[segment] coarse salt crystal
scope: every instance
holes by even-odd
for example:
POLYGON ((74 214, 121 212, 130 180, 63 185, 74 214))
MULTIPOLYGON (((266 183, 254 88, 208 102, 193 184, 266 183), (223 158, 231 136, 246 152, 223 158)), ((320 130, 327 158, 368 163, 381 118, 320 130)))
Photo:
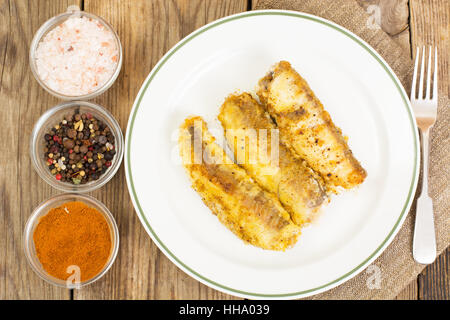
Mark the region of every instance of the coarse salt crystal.
POLYGON ((38 45, 36 52, 36 62, 37 72, 41 80, 51 89, 63 95, 74 96, 86 95, 93 92, 104 85, 111 77, 117 68, 119 52, 114 34, 97 20, 89 18, 84 17, 71 17, 49 32, 38 45))

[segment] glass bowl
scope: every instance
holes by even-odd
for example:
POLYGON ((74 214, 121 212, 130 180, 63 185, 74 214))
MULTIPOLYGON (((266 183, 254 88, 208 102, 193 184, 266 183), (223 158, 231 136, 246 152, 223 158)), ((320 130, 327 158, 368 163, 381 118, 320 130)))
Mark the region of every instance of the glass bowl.
POLYGON ((31 69, 34 76, 40 85, 51 94, 63 100, 89 100, 105 92, 114 82, 118 76, 121 69, 123 56, 121 43, 119 37, 110 24, 100 17, 93 14, 82 11, 76 6, 69 6, 67 11, 48 20, 38 29, 34 36, 30 46, 29 59, 31 69), (118 50, 119 56, 118 62, 114 72, 108 81, 94 91, 84 95, 70 96, 60 93, 52 89, 44 83, 44 82, 40 77, 37 71, 36 60, 36 51, 40 42, 45 36, 49 32, 54 28, 62 23, 69 18, 74 16, 79 17, 86 17, 98 20, 107 29, 111 31, 114 36, 118 50))
POLYGON ((30 142, 30 154, 33 165, 41 178, 53 187, 64 192, 89 192, 99 188, 105 184, 112 178, 119 168, 123 157, 124 147, 123 135, 120 126, 110 112, 99 105, 85 101, 71 101, 62 103, 48 110, 41 116, 35 125, 32 132, 30 142), (110 129, 114 137, 116 154, 111 161, 111 166, 96 180, 88 182, 85 184, 74 184, 57 180, 48 168, 44 154, 45 140, 44 135, 49 132, 51 128, 60 123, 66 115, 71 115, 78 108, 80 113, 89 112, 96 118, 104 122, 110 129))
POLYGON ((33 212, 26 223, 23 240, 25 254, 30 265, 35 272, 44 280, 54 285, 72 289, 78 289, 94 282, 101 278, 110 268, 114 262, 118 252, 119 244, 119 234, 117 225, 113 216, 106 206, 96 199, 86 195, 74 194, 60 194, 49 199, 40 204, 33 212), (67 281, 56 278, 47 273, 42 266, 37 256, 34 244, 33 235, 40 218, 47 214, 50 209, 57 207, 69 201, 80 201, 102 213, 109 227, 111 236, 112 244, 110 255, 107 262, 101 271, 94 277, 78 283, 68 283, 67 281))

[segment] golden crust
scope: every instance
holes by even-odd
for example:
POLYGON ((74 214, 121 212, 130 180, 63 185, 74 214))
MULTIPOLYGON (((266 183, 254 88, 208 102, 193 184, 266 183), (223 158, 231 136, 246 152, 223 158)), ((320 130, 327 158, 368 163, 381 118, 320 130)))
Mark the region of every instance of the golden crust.
POLYGON ((320 178, 301 160, 294 157, 286 147, 278 142, 276 126, 260 104, 248 93, 230 95, 222 105, 218 118, 222 124, 228 144, 234 153, 236 160, 256 182, 266 190, 278 196, 280 201, 290 214, 293 221, 299 226, 312 220, 326 197, 320 178), (275 139, 271 140, 273 134, 275 139), (239 141, 244 142, 239 145, 239 141), (251 155, 252 151, 256 155, 251 155), (250 141, 253 137, 254 141, 250 141))
POLYGON ((308 165, 322 176, 326 183, 329 190, 337 192, 337 187, 348 189, 352 188, 362 183, 367 175, 365 171, 353 155, 344 138, 340 129, 335 126, 328 112, 324 110, 323 106, 305 81, 291 66, 289 62, 281 61, 264 77, 260 80, 257 94, 270 115, 274 118, 280 131, 280 140, 287 146, 299 157, 307 161, 308 165))
POLYGON ((185 168, 192 182, 192 186, 199 194, 204 202, 225 226, 243 240, 253 245, 270 250, 284 250, 294 245, 300 233, 300 228, 291 221, 289 215, 275 196, 259 187, 246 173, 243 169, 231 161, 221 147, 215 143, 215 139, 209 132, 206 124, 201 117, 192 117, 185 120, 180 129, 179 144, 181 157, 185 168))

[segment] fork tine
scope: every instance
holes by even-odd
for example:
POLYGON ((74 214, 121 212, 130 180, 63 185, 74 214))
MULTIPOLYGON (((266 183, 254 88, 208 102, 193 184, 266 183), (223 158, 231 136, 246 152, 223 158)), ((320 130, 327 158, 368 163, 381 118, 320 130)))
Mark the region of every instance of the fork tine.
POLYGON ((425 58, 425 47, 424 45, 422 52, 421 70, 420 72, 419 87, 418 98, 419 100, 423 99, 423 92, 424 88, 423 86, 424 78, 424 74, 425 64, 424 66, 425 58))
POLYGON ((435 47, 434 64, 434 69, 433 86, 433 90, 432 94, 433 96, 432 100, 437 100, 438 92, 438 66, 437 68, 438 62, 437 47, 435 47))
POLYGON ((412 83, 411 89, 410 100, 415 100, 416 98, 416 84, 418 67, 419 51, 419 47, 416 48, 416 53, 414 69, 412 83))
POLYGON ((427 68, 427 77, 426 88, 426 92, 425 99, 430 99, 431 78, 431 64, 432 48, 433 47, 429 46, 429 52, 427 68))

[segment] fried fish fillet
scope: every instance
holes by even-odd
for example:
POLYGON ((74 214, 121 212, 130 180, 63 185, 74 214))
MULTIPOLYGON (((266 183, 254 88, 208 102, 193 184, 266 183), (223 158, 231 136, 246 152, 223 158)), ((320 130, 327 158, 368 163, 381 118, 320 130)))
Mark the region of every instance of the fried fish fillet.
POLYGON ((229 147, 233 150, 236 160, 247 172, 257 182, 266 190, 275 194, 290 214, 293 221, 299 226, 311 220, 326 198, 326 194, 321 184, 321 179, 302 161, 292 155, 290 151, 284 145, 279 143, 276 126, 260 104, 248 92, 237 95, 233 94, 228 97, 223 104, 218 117, 225 131, 225 136, 229 147))
POLYGON ((276 196, 264 190, 246 174, 245 170, 233 163, 220 146, 215 143, 215 139, 209 132, 206 124, 201 117, 192 117, 185 120, 180 129, 179 141, 180 153, 185 168, 192 182, 192 186, 199 194, 205 203, 225 226, 243 240, 253 245, 270 250, 284 250, 294 245, 300 233, 300 228, 292 222, 288 213, 283 207, 276 196))
POLYGON ((281 61, 275 65, 271 71, 263 78, 259 82, 257 94, 269 113, 274 119, 280 131, 280 140, 284 143, 301 158, 307 161, 308 165, 322 176, 330 190, 337 192, 339 187, 350 189, 362 183, 366 176, 366 172, 353 155, 345 140, 340 129, 334 125, 330 116, 303 78, 292 68, 289 62, 281 61))

